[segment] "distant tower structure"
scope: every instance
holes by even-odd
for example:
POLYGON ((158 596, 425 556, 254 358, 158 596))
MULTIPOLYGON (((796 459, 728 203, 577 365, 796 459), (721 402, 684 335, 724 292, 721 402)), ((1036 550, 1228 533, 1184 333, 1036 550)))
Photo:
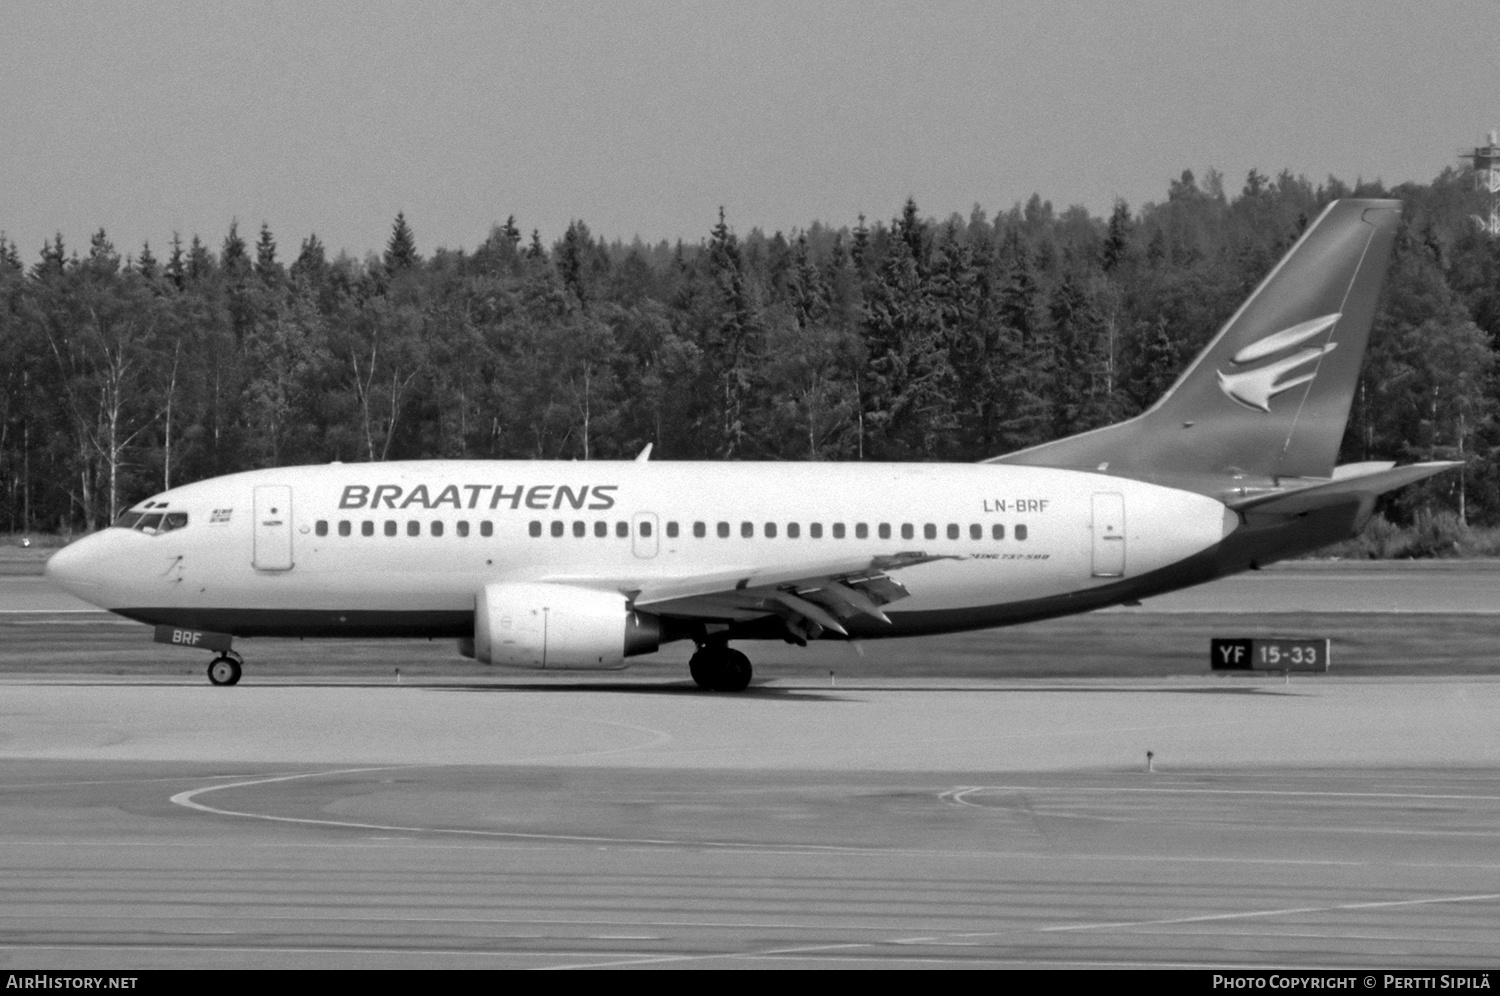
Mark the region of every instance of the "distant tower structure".
POLYGON ((1460 156, 1469 161, 1474 171, 1476 189, 1489 194, 1489 210, 1488 217, 1477 215, 1473 216, 1479 227, 1492 236, 1500 236, 1500 133, 1492 129, 1488 136, 1488 145, 1473 148, 1472 153, 1465 153, 1460 156))

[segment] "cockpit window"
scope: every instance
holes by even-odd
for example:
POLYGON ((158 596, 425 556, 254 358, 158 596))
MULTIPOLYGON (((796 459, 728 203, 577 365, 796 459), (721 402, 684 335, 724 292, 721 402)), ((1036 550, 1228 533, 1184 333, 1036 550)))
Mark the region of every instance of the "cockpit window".
POLYGON ((115 526, 143 532, 148 534, 157 535, 187 527, 189 520, 188 512, 148 513, 129 511, 117 518, 115 526))

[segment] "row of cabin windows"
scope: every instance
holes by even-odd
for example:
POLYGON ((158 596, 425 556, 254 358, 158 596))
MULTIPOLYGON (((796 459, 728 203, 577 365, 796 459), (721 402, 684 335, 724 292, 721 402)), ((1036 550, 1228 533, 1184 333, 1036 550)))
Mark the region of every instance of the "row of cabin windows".
MULTIPOLYGON (((554 537, 563 537, 570 531, 574 537, 586 537, 590 531, 588 523, 577 519, 570 524, 554 519, 547 530, 554 537)), ((783 526, 775 522, 764 522, 759 533, 765 538, 777 538, 782 532, 783 526)), ((784 533, 789 540, 802 537, 802 523, 791 522, 784 525, 784 533)), ((738 532, 741 538, 754 538, 757 532, 755 522, 741 521, 738 532)), ((965 531, 961 525, 949 522, 944 531, 947 539, 960 540, 965 531)), ((846 523, 833 523, 827 529, 833 539, 844 539, 848 535, 846 523)), ((984 525, 972 523, 967 526, 968 539, 981 541, 985 535, 984 525)), ((721 521, 715 524, 715 533, 720 538, 730 538, 733 532, 732 523, 721 521)), ((807 523, 808 538, 821 539, 825 534, 824 523, 807 523)), ((870 534, 870 524, 857 522, 852 528, 855 539, 867 539, 870 534)), ((899 529, 901 539, 908 540, 916 538, 916 525, 904 522, 899 529)), ((938 538, 939 526, 928 522, 922 526, 923 539, 933 540, 938 538)), ((692 534, 696 539, 708 536, 708 524, 702 521, 692 522, 692 534)), ((878 523, 875 530, 880 539, 890 539, 894 532, 890 523, 878 523)), ((609 535, 608 522, 595 521, 592 529, 593 535, 602 538, 609 535)), ((669 521, 664 525, 667 538, 677 538, 680 534, 679 522, 669 521)), ((990 527, 991 539, 1004 540, 1007 527, 997 523, 990 527)), ((529 525, 529 535, 537 537, 544 535, 544 523, 534 519, 529 525)), ((637 523, 640 537, 652 536, 652 525, 648 520, 637 523)), ((629 536, 629 523, 616 522, 615 534, 621 538, 629 536)), ((1019 524, 1014 527, 1014 539, 1027 540, 1027 525, 1019 524)))
MULTIPOLYGON (((552 537, 563 537, 570 531, 573 536, 581 538, 590 534, 589 523, 575 519, 570 525, 562 520, 552 520, 548 531, 552 537)), ((777 522, 765 522, 760 530, 763 538, 777 538, 782 530, 777 522)), ((607 538, 611 531, 608 521, 598 520, 591 525, 594 537, 607 538)), ((964 530, 958 523, 948 523, 944 532, 948 540, 961 540, 964 530)), ((802 534, 802 524, 795 522, 785 523, 785 538, 798 539, 802 534)), ((968 539, 983 540, 985 532, 984 525, 972 523, 967 526, 968 539)), ((755 538, 756 523, 744 521, 738 525, 741 538, 755 538)), ((835 539, 847 538, 846 523, 834 523, 829 526, 829 535, 835 539)), ((807 535, 813 539, 824 538, 824 523, 807 523, 807 535)), ((869 523, 855 523, 852 532, 856 539, 867 539, 871 533, 869 523)), ((630 522, 616 521, 613 534, 621 539, 630 537, 630 522)), ((414 538, 423 534, 420 520, 407 520, 405 533, 414 538)), ((730 522, 719 521, 714 529, 718 538, 729 538, 733 531, 730 522)), ((926 522, 922 527, 922 538, 930 540, 938 539, 938 525, 926 522)), ((698 539, 708 536, 708 524, 698 520, 692 524, 692 535, 698 539)), ((910 540, 916 537, 916 525, 904 522, 899 529, 901 539, 910 540)), ((892 539, 893 529, 891 523, 878 523, 875 530, 880 539, 892 539)), ((429 522, 429 535, 436 537, 444 536, 445 526, 441 519, 429 522)), ((390 537, 399 535, 399 524, 394 520, 384 520, 383 535, 390 537)), ((361 536, 374 536, 376 524, 371 519, 359 523, 361 536)), ((647 539, 654 532, 650 520, 637 523, 638 535, 647 539)), ((1005 540, 1006 526, 997 523, 990 526, 992 540, 1005 540)), ((544 533, 544 524, 537 519, 529 523, 529 535, 540 538, 544 533)), ((337 522, 338 536, 353 535, 353 523, 347 520, 337 522)), ((456 536, 470 536, 470 522, 460 519, 455 525, 456 536)), ((679 522, 667 521, 665 531, 667 538, 677 538, 680 534, 679 522)), ((317 520, 314 533, 320 537, 329 535, 330 523, 326 520, 317 520)), ((1024 542, 1028 535, 1025 523, 1014 526, 1013 539, 1024 542)), ((479 525, 479 536, 493 536, 493 522, 483 520, 479 525)))
MULTIPOLYGON (((422 523, 418 520, 407 520, 405 531, 407 536, 416 537, 422 535, 422 523)), ((360 535, 369 537, 376 535, 376 523, 370 519, 359 523, 360 535)), ((396 520, 385 520, 383 524, 383 535, 390 537, 396 537, 400 530, 396 520)), ((342 520, 337 523, 337 534, 346 537, 353 535, 354 524, 348 520, 342 520)), ((441 537, 446 532, 443 520, 432 520, 429 524, 430 536, 441 537)), ((465 520, 459 520, 455 525, 455 534, 461 538, 471 535, 471 524, 465 520)), ((330 523, 326 520, 318 520, 315 524, 315 534, 320 537, 329 535, 330 523)), ((478 532, 480 536, 489 537, 493 535, 493 522, 483 520, 479 525, 478 532)))

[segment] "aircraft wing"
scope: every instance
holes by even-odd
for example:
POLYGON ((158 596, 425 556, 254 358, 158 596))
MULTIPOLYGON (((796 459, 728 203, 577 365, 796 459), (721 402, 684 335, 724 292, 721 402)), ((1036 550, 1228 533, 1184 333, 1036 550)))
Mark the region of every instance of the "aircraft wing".
POLYGON ((659 615, 710 620, 741 621, 769 615, 780 616, 794 640, 815 639, 825 630, 847 636, 843 621, 862 615, 889 624, 882 607, 910 595, 906 587, 891 574, 907 567, 938 560, 959 558, 913 551, 875 557, 851 558, 772 569, 743 570, 667 580, 652 584, 633 595, 633 608, 659 615))
POLYGON ((1230 508, 1247 515, 1289 517, 1337 504, 1352 497, 1373 501, 1376 497, 1461 465, 1461 461, 1434 461, 1395 467, 1385 464, 1356 465, 1338 469, 1329 481, 1292 490, 1254 495, 1240 500, 1227 502, 1230 508))

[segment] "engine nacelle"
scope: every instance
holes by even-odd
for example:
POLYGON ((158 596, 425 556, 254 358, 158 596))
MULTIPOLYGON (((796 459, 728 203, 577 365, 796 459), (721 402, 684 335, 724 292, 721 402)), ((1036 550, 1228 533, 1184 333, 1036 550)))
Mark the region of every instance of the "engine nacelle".
POLYGON ((621 594, 546 583, 498 583, 485 586, 476 596, 473 656, 482 663, 540 669, 623 669, 626 657, 657 651, 660 641, 660 622, 655 616, 629 611, 626 598, 621 594))

